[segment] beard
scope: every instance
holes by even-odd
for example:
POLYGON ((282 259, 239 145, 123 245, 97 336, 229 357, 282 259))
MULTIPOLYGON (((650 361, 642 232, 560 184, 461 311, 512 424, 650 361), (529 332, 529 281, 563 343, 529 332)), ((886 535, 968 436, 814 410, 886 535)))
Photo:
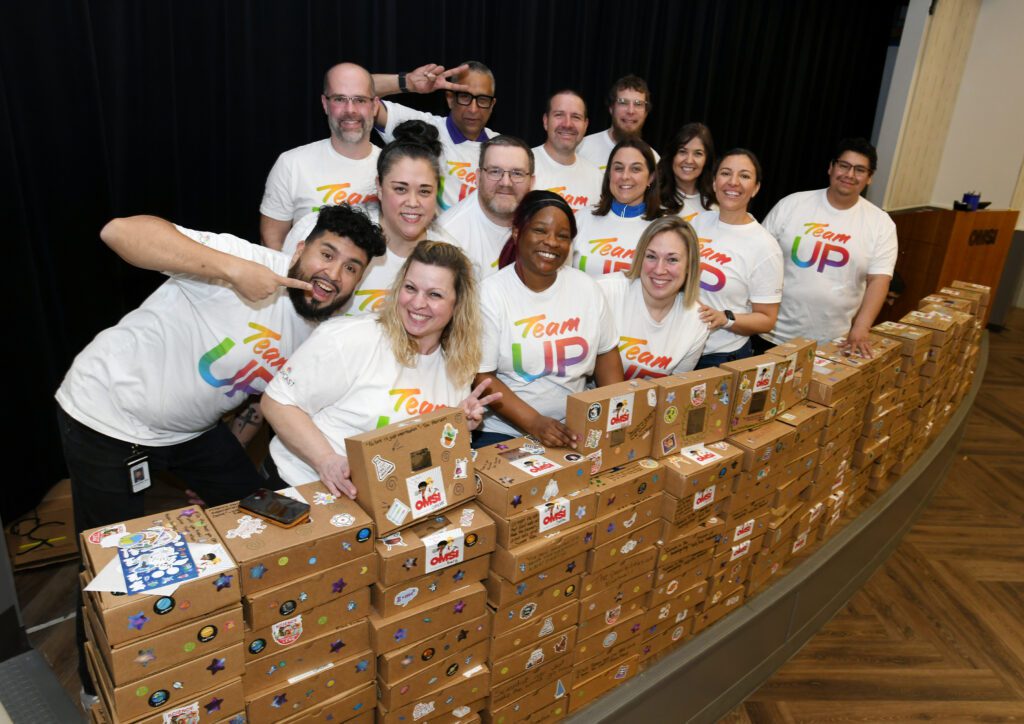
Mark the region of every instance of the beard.
MULTIPOLYGON (((328 303, 319 303, 315 299, 307 297, 307 291, 289 287, 287 291, 297 314, 304 319, 314 322, 321 322, 331 317, 350 300, 352 294, 341 295, 340 291, 334 300, 328 303)), ((296 261, 289 270, 288 274, 289 278, 309 282, 313 279, 303 274, 300 269, 300 262, 296 261)))
POLYGON ((329 119, 329 124, 333 136, 347 143, 357 144, 369 136, 369 132, 368 125, 363 117, 356 115, 341 118, 340 121, 336 121, 333 117, 329 119), (345 130, 340 123, 346 121, 359 120, 361 125, 359 129, 353 130, 345 130))

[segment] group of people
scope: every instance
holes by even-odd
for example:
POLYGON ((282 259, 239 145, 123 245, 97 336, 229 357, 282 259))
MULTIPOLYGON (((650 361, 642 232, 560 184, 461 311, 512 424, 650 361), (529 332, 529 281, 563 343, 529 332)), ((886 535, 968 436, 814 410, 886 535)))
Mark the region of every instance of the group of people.
POLYGON ((494 76, 483 63, 469 62, 450 69, 430 63, 405 74, 372 74, 352 63, 337 64, 325 73, 321 101, 331 136, 281 154, 270 173, 260 208, 260 246, 229 235, 191 231, 152 217, 114 219, 100 237, 129 263, 171 276, 141 306, 99 336, 77 357, 57 393, 58 415, 79 530, 143 515, 142 491, 156 470, 173 471, 212 504, 239 499, 256 488, 322 480, 336 494, 357 497, 345 455, 345 437, 446 406, 462 408, 478 446, 529 433, 546 445, 578 446, 580 432, 564 425, 565 397, 590 385, 666 375, 737 359, 796 336, 845 339, 849 347, 867 351, 867 334, 886 296, 896 257, 895 227, 887 215, 860 196, 876 169, 876 151, 863 139, 842 141, 828 166, 829 186, 783 198, 760 225, 747 210, 763 176, 755 153, 738 147, 717 157, 709 128, 686 123, 659 155, 641 138, 651 101, 647 83, 632 74, 616 81, 607 95, 610 128, 588 135, 587 105, 575 90, 552 93, 542 120, 547 140, 533 149, 518 137, 496 134, 486 126, 497 101, 494 76), (260 393, 263 412, 275 432, 267 459, 258 472, 222 418, 260 393), (444 92, 450 113, 436 117, 380 98, 404 92, 444 92), (387 143, 380 149, 369 141, 374 128, 387 143))

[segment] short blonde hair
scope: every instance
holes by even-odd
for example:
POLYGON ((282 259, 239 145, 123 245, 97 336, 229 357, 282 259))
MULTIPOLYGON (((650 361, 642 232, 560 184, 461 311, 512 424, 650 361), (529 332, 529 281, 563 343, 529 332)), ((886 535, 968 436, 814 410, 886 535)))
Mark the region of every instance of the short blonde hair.
POLYGON ((397 299, 412 262, 449 269, 453 272, 456 298, 452 318, 441 335, 441 344, 449 377, 457 386, 469 386, 478 370, 482 353, 480 343, 482 332, 476 283, 470 261, 459 248, 446 242, 425 240, 418 243, 395 277, 378 319, 399 363, 410 368, 415 366, 419 348, 405 329, 397 310, 397 299))
POLYGON ((700 278, 699 245, 696 234, 691 225, 680 217, 672 215, 659 218, 647 225, 640 237, 635 250, 632 264, 624 275, 631 280, 639 279, 644 257, 650 242, 654 237, 664 232, 674 232, 683 243, 687 255, 686 274, 684 283, 679 292, 683 297, 684 308, 690 308, 698 301, 700 278))

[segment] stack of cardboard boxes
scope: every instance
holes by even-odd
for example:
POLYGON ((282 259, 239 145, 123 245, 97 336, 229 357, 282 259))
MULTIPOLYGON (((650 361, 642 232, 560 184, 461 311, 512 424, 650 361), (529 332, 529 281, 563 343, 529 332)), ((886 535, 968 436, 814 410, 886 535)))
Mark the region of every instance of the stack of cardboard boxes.
POLYGON ((242 604, 239 595, 239 572, 206 514, 197 507, 188 507, 83 532, 80 540, 85 569, 82 575, 84 594, 83 622, 87 637, 85 648, 87 664, 102 702, 91 711, 95 721, 160 723, 173 720, 205 721, 244 720, 245 704, 242 681, 244 669, 242 604))

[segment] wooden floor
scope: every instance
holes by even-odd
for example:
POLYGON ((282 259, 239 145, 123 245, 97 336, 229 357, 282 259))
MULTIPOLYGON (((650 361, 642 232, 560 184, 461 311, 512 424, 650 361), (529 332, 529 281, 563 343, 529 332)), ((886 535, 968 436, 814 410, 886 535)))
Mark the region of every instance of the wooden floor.
MULTIPOLYGON (((1003 721, 1024 720, 1024 393, 1024 309, 1012 312, 1005 332, 991 335, 988 368, 954 466, 928 509, 889 560, 827 626, 742 705, 722 720, 726 722, 796 722, 1003 721)), ((76 563, 15 574, 26 627, 30 628, 68 616, 74 611, 76 563)), ((74 620, 69 618, 29 634, 31 642, 49 661, 66 689, 77 702, 78 682, 74 650, 74 620)), ((187 504, 170 491, 148 502, 156 510, 187 504)))

